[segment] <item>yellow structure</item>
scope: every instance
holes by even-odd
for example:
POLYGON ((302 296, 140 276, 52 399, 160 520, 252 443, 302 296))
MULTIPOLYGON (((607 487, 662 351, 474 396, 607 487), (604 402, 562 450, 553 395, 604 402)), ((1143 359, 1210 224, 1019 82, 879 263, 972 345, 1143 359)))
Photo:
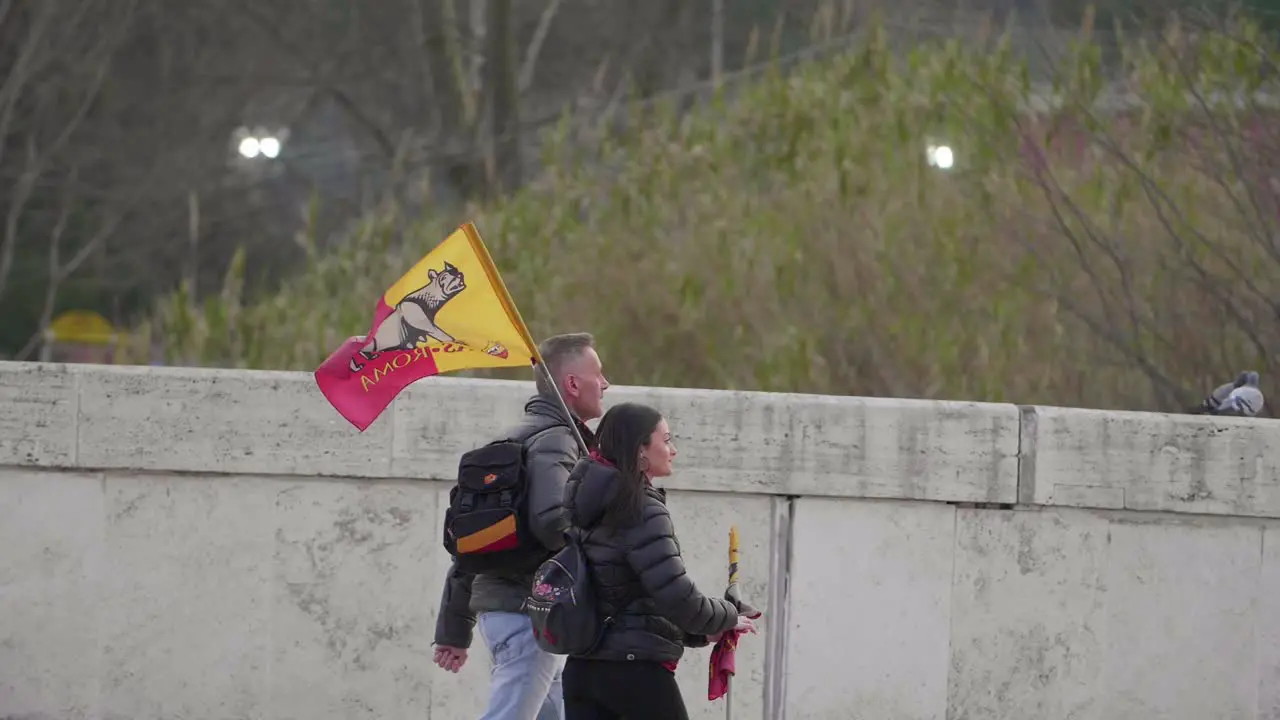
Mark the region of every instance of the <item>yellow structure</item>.
POLYGON ((60 314, 51 322, 44 334, 41 356, 41 361, 93 363, 110 363, 114 361, 115 349, 121 334, 113 324, 99 313, 88 310, 70 310, 60 314))

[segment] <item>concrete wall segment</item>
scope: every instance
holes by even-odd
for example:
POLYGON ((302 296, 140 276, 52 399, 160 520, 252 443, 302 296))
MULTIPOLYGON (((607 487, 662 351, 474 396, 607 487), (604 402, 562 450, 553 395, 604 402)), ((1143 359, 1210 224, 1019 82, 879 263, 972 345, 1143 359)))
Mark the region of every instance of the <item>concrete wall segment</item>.
MULTIPOLYGON (((0 427, 7 431, 0 443, 0 464, 137 470, 372 478, 445 479, 454 476, 458 454, 486 441, 514 418, 532 391, 532 382, 435 377, 410 386, 364 434, 358 433, 325 402, 309 373, 177 368, 47 365, 0 362, 0 427)), ((1017 490, 1019 421, 1017 409, 1007 405, 656 388, 614 387, 607 402, 633 400, 652 403, 670 417, 682 457, 672 488, 765 494, 895 498, 963 502, 1015 502, 1017 490)))
POLYGON ((1045 407, 1023 407, 1023 445, 1035 449, 1031 466, 1022 468, 1022 502, 1043 505, 1280 518, 1280 423, 1271 420, 1045 407))
MULTIPOLYGON (((670 417, 681 456, 670 499, 690 572, 707 593, 723 591, 727 528, 736 523, 743 538, 743 575, 750 598, 766 610, 765 634, 743 641, 732 716, 738 720, 847 718, 1111 720, 1117 718, 1280 720, 1280 541, 1280 424, 1268 421, 981 404, 616 387, 606 399, 650 401, 670 417)), ((457 456, 513 420, 533 384, 438 377, 413 386, 363 435, 325 403, 309 374, 0 363, 0 718, 252 717, 273 718, 475 717, 482 706, 490 659, 478 637, 463 673, 447 675, 430 664, 433 625, 447 558, 438 532, 457 456)), ((707 650, 689 652, 677 676, 695 718, 725 718, 725 704, 705 702, 707 650)))

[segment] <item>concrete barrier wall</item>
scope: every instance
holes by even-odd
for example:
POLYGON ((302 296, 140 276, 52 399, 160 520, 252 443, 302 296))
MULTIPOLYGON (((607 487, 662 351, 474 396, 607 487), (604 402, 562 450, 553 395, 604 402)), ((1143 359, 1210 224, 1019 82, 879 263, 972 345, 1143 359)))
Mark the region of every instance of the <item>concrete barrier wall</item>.
MULTIPOLYGON (((614 387, 607 399, 649 401, 669 415, 680 451, 670 502, 691 574, 708 593, 723 590, 727 529, 739 526, 747 591, 767 612, 766 635, 743 641, 732 718, 873 718, 1280 719, 1280 555, 1274 518, 1280 518, 1280 423, 1001 405, 614 387)), ((489 661, 480 642, 461 675, 446 674, 431 665, 431 642, 442 576, 449 561, 438 538, 448 484, 459 456, 517 415, 532 384, 436 378, 411 387, 364 435, 356 432, 327 405, 308 374, 0 363, 0 718, 468 718, 480 714, 489 661)), ((707 651, 689 651, 677 674, 695 718, 726 718, 726 704, 706 702, 707 651)))

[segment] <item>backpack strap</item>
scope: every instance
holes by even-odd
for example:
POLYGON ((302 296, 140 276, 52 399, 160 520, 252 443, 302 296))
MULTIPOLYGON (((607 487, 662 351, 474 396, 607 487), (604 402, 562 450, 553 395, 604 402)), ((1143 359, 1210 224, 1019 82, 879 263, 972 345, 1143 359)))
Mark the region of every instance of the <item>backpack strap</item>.
MULTIPOLYGON (((632 597, 628 596, 624 602, 618 605, 616 612, 606 616, 602 619, 599 634, 591 648, 586 654, 593 652, 599 647, 608 631, 617 621, 618 617, 622 615, 631 604, 640 598, 640 596, 632 597)), ((572 526, 565 531, 573 534, 573 540, 578 542, 584 555, 586 554, 586 543, 589 538, 602 525, 602 519, 598 519, 586 527, 581 528, 572 526)))
POLYGON ((545 426, 537 426, 520 433, 509 432, 489 444, 505 442, 515 442, 523 445, 528 443, 554 429, 562 427, 572 430, 570 425, 562 421, 556 420, 545 426))
MULTIPOLYGON (((570 427, 562 422, 554 422, 548 425, 534 428, 528 432, 518 433, 508 433, 503 436, 488 443, 490 445, 501 443, 519 443, 522 447, 533 440, 550 431, 560 427, 570 427)), ((511 509, 515 502, 515 497, 512 491, 504 490, 499 495, 500 507, 511 509)), ((470 512, 473 507, 469 497, 462 500, 462 512, 470 512)))

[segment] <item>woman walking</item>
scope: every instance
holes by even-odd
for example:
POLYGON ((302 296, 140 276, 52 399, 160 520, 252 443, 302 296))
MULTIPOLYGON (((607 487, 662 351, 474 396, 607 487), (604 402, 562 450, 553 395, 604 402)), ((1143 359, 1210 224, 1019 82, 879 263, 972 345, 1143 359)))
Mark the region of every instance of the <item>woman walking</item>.
POLYGON ((657 410, 643 404, 623 403, 608 410, 595 432, 599 449, 575 468, 567 483, 565 503, 571 524, 582 530, 599 612, 606 618, 604 632, 594 649, 585 655, 569 657, 562 675, 566 720, 682 720, 689 718, 673 672, 686 647, 702 647, 715 642, 724 631, 756 631, 751 620, 739 616, 737 607, 729 601, 703 595, 686 572, 663 490, 653 487, 651 480, 670 475, 675 452, 667 422, 657 410))

